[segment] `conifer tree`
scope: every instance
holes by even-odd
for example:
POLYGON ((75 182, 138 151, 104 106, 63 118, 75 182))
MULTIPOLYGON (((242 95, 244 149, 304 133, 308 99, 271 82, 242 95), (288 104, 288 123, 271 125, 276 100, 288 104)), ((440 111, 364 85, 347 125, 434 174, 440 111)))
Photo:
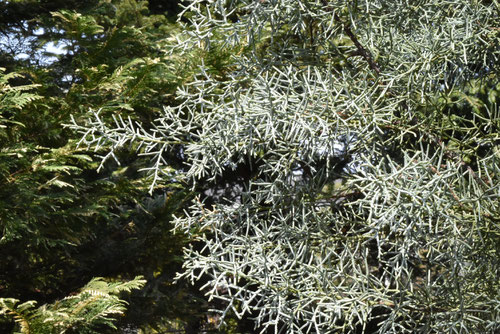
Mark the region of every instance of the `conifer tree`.
MULTIPOLYGON (((24 305, 51 305, 71 294, 94 277, 104 277, 121 281, 142 275, 149 281, 141 291, 135 291, 131 298, 132 311, 115 326, 154 327, 158 324, 180 323, 179 328, 197 326, 205 316, 207 303, 196 290, 185 284, 170 284, 182 261, 182 248, 188 239, 171 233, 171 215, 181 209, 193 194, 176 180, 164 180, 152 195, 148 195, 150 180, 140 169, 148 165, 125 150, 118 152, 121 166, 111 163, 96 171, 101 153, 76 147, 78 138, 62 124, 70 122, 70 116, 78 119, 91 108, 97 110, 109 121, 119 114, 142 122, 146 126, 161 110, 162 105, 174 103, 172 96, 178 84, 190 80, 196 57, 187 55, 175 59, 164 57, 166 46, 179 28, 170 17, 173 13, 150 13, 148 1, 103 1, 86 2, 46 1, 13 1, 0 3, 0 65, 5 67, 0 74, 0 235, 0 296, 14 307, 13 299, 24 305), (57 55, 43 50, 49 42, 62 47, 64 53, 57 55), (28 58, 15 56, 24 51, 28 58)), ((0 333, 12 330, 13 320, 5 313, 0 316, 0 333)), ((36 321, 45 322, 44 313, 29 307, 28 314, 37 313, 36 321)), ((173 165, 180 159, 173 153, 168 159, 173 165)))
POLYGON ((198 241, 186 250, 183 277, 196 281, 202 278, 208 280, 204 287, 210 298, 219 300, 222 319, 230 313, 253 319, 257 330, 284 333, 497 333, 500 329, 499 249, 500 195, 500 115, 499 106, 500 4, 496 1, 319 1, 272 0, 211 1, 191 0, 182 15, 189 23, 174 52, 198 47, 205 51, 224 48, 232 54, 221 75, 202 65, 194 80, 178 91, 179 106, 166 106, 150 128, 124 117, 108 124, 95 109, 86 123, 75 121, 72 127, 82 134, 81 145, 107 150, 103 163, 113 159, 120 148, 132 144, 149 160, 153 181, 175 178, 184 180, 201 194, 176 222, 177 229, 198 241), (180 150, 184 167, 175 167, 165 157, 180 150))

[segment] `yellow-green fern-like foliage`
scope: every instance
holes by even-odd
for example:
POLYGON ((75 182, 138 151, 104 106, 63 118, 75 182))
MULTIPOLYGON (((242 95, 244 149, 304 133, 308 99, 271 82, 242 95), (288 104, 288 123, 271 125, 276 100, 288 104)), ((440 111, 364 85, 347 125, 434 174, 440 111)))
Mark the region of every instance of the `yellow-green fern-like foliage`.
POLYGON ((146 282, 139 276, 129 282, 107 282, 102 278, 94 278, 79 292, 52 303, 36 307, 36 301, 29 301, 21 303, 18 299, 10 298, 0 298, 0 317, 7 317, 13 319, 16 323, 16 333, 26 334, 31 333, 100 333, 107 328, 116 329, 115 322, 117 318, 125 313, 127 302, 119 298, 120 293, 142 288, 146 282))

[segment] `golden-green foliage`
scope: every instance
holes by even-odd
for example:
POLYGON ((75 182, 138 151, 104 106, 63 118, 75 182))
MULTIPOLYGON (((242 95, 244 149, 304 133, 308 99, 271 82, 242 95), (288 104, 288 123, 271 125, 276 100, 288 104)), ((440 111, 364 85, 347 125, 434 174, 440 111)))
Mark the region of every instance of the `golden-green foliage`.
POLYGON ((20 303, 18 299, 8 298, 0 298, 0 316, 5 316, 14 319, 18 328, 17 333, 25 334, 44 333, 89 333, 101 333, 108 328, 118 329, 114 323, 118 317, 125 314, 127 302, 119 298, 121 293, 142 288, 146 282, 140 276, 128 282, 107 282, 101 278, 94 278, 77 293, 66 297, 53 303, 36 307, 37 301, 31 301, 20 303))

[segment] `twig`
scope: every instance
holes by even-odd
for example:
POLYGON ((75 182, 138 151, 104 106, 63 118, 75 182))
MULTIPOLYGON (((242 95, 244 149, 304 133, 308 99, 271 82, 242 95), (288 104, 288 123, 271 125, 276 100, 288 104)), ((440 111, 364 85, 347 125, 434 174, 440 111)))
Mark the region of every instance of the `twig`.
POLYGON ((380 69, 378 65, 373 59, 371 53, 362 46, 355 35, 354 35, 349 26, 349 24, 344 23, 337 14, 338 13, 334 13, 334 17, 335 21, 336 21, 343 25, 343 29, 345 33, 351 40, 353 42, 357 49, 357 53, 354 55, 361 55, 368 63, 371 69, 375 71, 378 74, 380 74, 380 69))
MULTIPOLYGON (((363 47, 359 41, 350 28, 350 24, 343 22, 336 12, 334 12, 334 20, 342 25, 344 32, 354 44, 357 48, 357 52, 352 55, 359 55, 363 57, 367 62, 372 70, 374 70, 378 74, 380 74, 380 69, 378 65, 374 60, 370 52, 363 47)), ((328 0, 323 0, 323 6, 328 7, 328 0)))

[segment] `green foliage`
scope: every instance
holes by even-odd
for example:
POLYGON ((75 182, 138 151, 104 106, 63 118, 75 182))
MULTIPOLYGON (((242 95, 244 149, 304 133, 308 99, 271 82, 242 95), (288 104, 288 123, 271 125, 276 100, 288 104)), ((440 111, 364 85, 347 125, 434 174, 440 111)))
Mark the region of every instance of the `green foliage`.
MULTIPOLYGON (((64 297, 96 276, 116 278, 144 275, 148 281, 145 289, 131 296, 132 311, 115 326, 158 328, 173 321, 179 324, 179 328, 190 327, 195 331, 202 325, 209 305, 197 289, 185 284, 172 284, 173 278, 182 265, 182 249, 189 241, 184 235, 172 235, 172 215, 182 211, 193 195, 178 178, 162 179, 150 197, 147 193, 150 184, 149 175, 142 170, 149 167, 147 162, 135 156, 134 147, 124 147, 115 152, 120 165, 110 161, 97 172, 100 154, 106 154, 105 150, 95 151, 76 147, 79 139, 62 125, 72 118, 81 120, 89 109, 99 110, 107 123, 120 116, 142 121, 146 129, 165 104, 176 105, 175 92, 178 85, 190 81, 203 57, 212 56, 211 61, 216 62, 215 52, 207 54, 197 50, 181 56, 167 53, 181 28, 164 15, 150 15, 147 1, 96 1, 85 4, 59 2, 32 4, 40 13, 22 14, 25 3, 17 2, 1 3, 0 7, 17 16, 1 22, 3 36, 13 45, 19 37, 19 48, 31 57, 27 59, 14 59, 6 49, 0 49, 0 61, 7 69, 0 74, 0 198, 0 298, 12 300, 37 300, 37 305, 51 303, 64 297), (63 46, 68 53, 60 55, 45 53, 40 49, 49 42, 63 46)), ((178 168, 183 164, 179 150, 164 157, 178 168)), ((12 331, 10 324, 0 321, 0 333, 12 331)), ((46 322, 46 332, 53 330, 54 322, 46 322)), ((64 304, 68 311, 77 304, 64 304)))
POLYGON ((126 302, 119 298, 120 293, 142 288, 146 281, 137 276, 134 280, 126 282, 116 282, 108 283, 101 278, 94 278, 78 293, 69 296, 54 303, 36 308, 36 301, 30 301, 19 304, 19 300, 11 298, 0 298, 0 316, 8 316, 15 320, 19 329, 18 333, 102 333, 105 328, 117 329, 114 323, 117 317, 123 315, 126 310, 126 302))
POLYGON ((2 105, 2 109, 0 109, 0 112, 2 112, 2 121, 6 121, 3 117, 3 113, 12 109, 21 109, 29 103, 41 98, 40 96, 29 92, 31 90, 32 90, 38 86, 36 85, 13 86, 9 85, 9 80, 16 78, 21 76, 21 75, 14 73, 5 74, 5 69, 0 67, 0 90, 2 105))
POLYGON ((140 153, 151 159, 148 169, 154 183, 176 177, 201 193, 176 221, 176 229, 197 241, 185 250, 184 272, 178 277, 205 282, 203 289, 211 299, 217 300, 222 321, 229 314, 254 319, 257 330, 293 333, 496 333, 500 322, 499 267, 500 157, 498 153, 500 118, 498 94, 500 26, 498 2, 428 0, 415 4, 405 1, 192 1, 185 5, 184 18, 190 25, 170 53, 176 56, 199 46, 206 53, 223 46, 243 52, 232 52, 228 62, 214 62, 215 68, 225 68, 224 76, 203 62, 191 81, 177 91, 178 105, 168 106, 147 126, 125 116, 109 123, 103 114, 92 110, 86 123, 74 119, 73 128, 81 133, 83 145, 106 151, 103 164, 129 143, 141 148, 140 153), (182 168, 165 158, 181 148, 184 156, 182 168))

